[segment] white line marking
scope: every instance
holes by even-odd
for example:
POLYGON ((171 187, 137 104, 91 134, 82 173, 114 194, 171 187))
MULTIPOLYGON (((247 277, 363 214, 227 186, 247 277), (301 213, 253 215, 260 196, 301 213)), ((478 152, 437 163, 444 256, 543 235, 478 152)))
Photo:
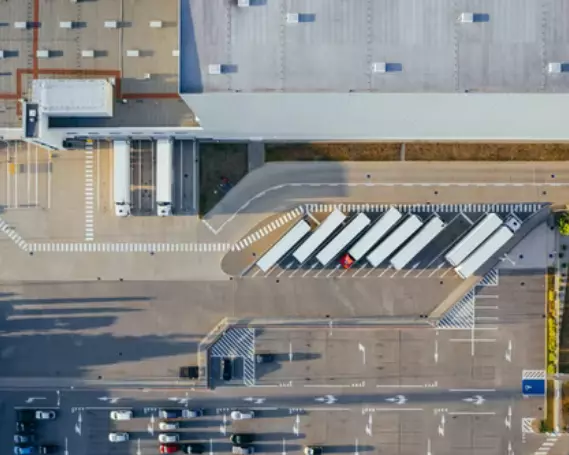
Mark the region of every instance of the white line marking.
POLYGON ((474 388, 470 389, 466 388, 468 389, 449 389, 449 392, 496 392, 496 389, 478 389, 474 388))
POLYGON ((475 342, 473 343, 480 342, 484 342, 489 343, 498 341, 495 339, 490 339, 482 338, 474 339, 468 338, 470 339, 451 339, 448 341, 455 342, 470 342, 468 343, 475 342))
POLYGON ((464 416, 471 415, 496 415, 496 412, 450 412, 447 414, 452 415, 466 415, 464 416))

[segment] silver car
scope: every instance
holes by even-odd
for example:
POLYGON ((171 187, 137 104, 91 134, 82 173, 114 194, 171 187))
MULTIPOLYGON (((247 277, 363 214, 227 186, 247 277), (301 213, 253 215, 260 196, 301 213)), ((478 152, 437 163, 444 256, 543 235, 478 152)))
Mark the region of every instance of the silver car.
POLYGON ((110 414, 110 419, 118 421, 123 420, 131 420, 133 417, 133 412, 130 410, 119 410, 115 411, 111 411, 110 414))
POLYGON ((180 439, 179 434, 175 433, 161 433, 158 438, 159 442, 165 444, 178 442, 180 439))
POLYGON ((236 410, 231 412, 231 418, 234 420, 241 420, 252 419, 255 415, 254 411, 242 411, 236 410))
POLYGON ((168 431, 177 430, 179 427, 179 423, 177 422, 160 421, 159 424, 159 429, 162 431, 168 431))
POLYGON ((114 443, 121 442, 125 442, 129 440, 129 434, 125 432, 110 432, 108 436, 109 441, 114 443))

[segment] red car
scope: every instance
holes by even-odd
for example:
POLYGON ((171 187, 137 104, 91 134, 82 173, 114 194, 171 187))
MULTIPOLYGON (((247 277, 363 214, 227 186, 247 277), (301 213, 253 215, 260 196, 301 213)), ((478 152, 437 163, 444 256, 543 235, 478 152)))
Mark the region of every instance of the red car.
POLYGON ((163 454, 169 454, 177 452, 180 450, 180 446, 176 444, 161 444, 160 447, 160 453, 163 454))
POLYGON ((352 266, 355 261, 354 260, 349 254, 344 254, 340 259, 340 263, 344 269, 348 269, 352 266))

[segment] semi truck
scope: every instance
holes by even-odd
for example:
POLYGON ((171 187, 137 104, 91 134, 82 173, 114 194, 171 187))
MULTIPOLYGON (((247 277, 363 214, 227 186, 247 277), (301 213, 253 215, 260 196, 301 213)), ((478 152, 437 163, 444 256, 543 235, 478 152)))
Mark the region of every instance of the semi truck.
POLYGON ((157 141, 156 168, 156 193, 157 215, 161 217, 170 216, 172 213, 172 196, 173 174, 173 164, 172 160, 173 150, 173 139, 160 139, 157 141))
POLYGON ((130 155, 130 142, 126 140, 114 140, 113 145, 114 171, 113 191, 114 195, 115 212, 116 216, 123 217, 129 216, 131 212, 131 178, 130 155))

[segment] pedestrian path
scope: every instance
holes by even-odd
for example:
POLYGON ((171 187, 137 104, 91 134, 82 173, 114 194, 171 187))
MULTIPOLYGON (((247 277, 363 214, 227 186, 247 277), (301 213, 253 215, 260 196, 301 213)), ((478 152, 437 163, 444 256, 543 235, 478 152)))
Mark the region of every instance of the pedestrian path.
POLYGON ((94 155, 93 154, 93 144, 91 140, 87 141, 84 156, 85 154, 85 241, 94 241, 94 193, 93 170, 94 155))
POLYGON ((243 239, 236 243, 232 249, 232 251, 240 251, 246 248, 275 230, 301 216, 304 212, 302 207, 298 207, 288 212, 277 218, 270 223, 254 232, 243 239))
POLYGON ((28 250, 28 245, 26 241, 7 223, 4 220, 0 219, 0 232, 5 234, 19 247, 24 250, 28 250))
POLYGON ((226 252, 230 250, 232 245, 229 243, 99 243, 89 242, 87 243, 31 243, 27 245, 27 250, 40 253, 45 252, 75 253, 80 252, 97 252, 128 253, 136 252, 143 253, 168 253, 191 252, 226 252))
POLYGON ((450 212, 481 213, 534 213, 540 210, 546 204, 532 203, 524 203, 520 204, 398 204, 390 204, 392 205, 381 204, 305 204, 305 210, 310 213, 331 212, 335 209, 345 212, 382 212, 387 211, 390 207, 394 207, 400 211, 405 213, 410 212, 429 212, 446 213, 450 212))
POLYGON ((553 447, 559 438, 561 436, 555 433, 552 433, 547 436, 546 442, 545 440, 540 447, 535 453, 535 455, 545 455, 549 453, 549 452, 553 447))
POLYGON ((474 327, 475 315, 475 293, 473 289, 449 309, 442 317, 437 324, 438 329, 469 329, 474 327))
POLYGON ((478 284, 477 286, 480 287, 485 287, 498 286, 499 282, 499 273, 498 269, 494 268, 495 269, 490 270, 478 284))

